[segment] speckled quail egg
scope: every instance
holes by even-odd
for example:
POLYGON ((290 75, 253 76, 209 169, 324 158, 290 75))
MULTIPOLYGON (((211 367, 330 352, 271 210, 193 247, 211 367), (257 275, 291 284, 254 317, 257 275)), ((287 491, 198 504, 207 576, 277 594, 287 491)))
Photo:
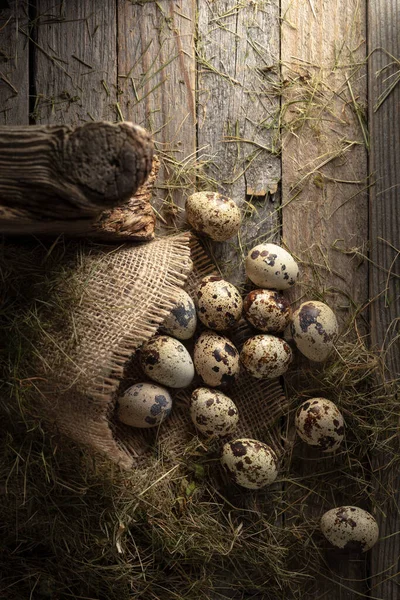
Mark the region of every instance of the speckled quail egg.
POLYGON ((206 331, 201 334, 196 343, 194 349, 194 363, 197 372, 206 384, 212 387, 229 384, 233 382, 240 369, 239 362, 239 352, 229 339, 212 331, 206 331))
POLYGON ((330 510, 322 516, 320 524, 321 530, 323 534, 330 543, 339 548, 346 548, 365 552, 374 546, 378 539, 379 535, 379 528, 377 523, 373 516, 368 512, 360 508, 352 506, 341 506, 330 510))
POLYGON ((208 436, 225 436, 233 432, 236 428, 239 417, 238 409, 232 400, 222 392, 202 387, 194 390, 191 396, 190 409, 190 415, 193 423, 200 432, 208 436))
POLYGON ((166 333, 181 340, 187 340, 193 336, 197 325, 197 317, 194 302, 187 292, 181 289, 177 294, 176 301, 170 313, 164 321, 161 329, 166 333))
POLYGON ((262 334, 249 338, 244 344, 240 356, 240 360, 249 374, 258 379, 264 378, 269 379, 279 377, 286 372, 292 360, 292 352, 287 343, 283 340, 274 336, 266 334, 262 334))
POLYGON ((252 439, 242 438, 226 443, 223 448, 221 460, 222 465, 236 483, 248 489, 259 489, 274 482, 278 474, 278 459, 275 453, 269 446, 262 442, 252 439))
POLYGON ((296 430, 300 438, 309 445, 320 448, 324 452, 332 452, 338 449, 344 437, 344 420, 342 414, 334 403, 324 398, 313 398, 302 403, 298 409, 296 414, 295 423, 296 430))
POLYGON ((237 234, 241 223, 241 211, 233 200, 219 193, 206 191, 193 193, 186 201, 186 212, 187 220, 194 230, 207 236, 216 241, 224 241, 237 234))
POLYGON ((318 362, 323 362, 328 358, 338 334, 338 323, 335 315, 331 309, 324 303, 317 301, 308 301, 301 304, 299 308, 293 314, 291 326, 291 332, 294 342, 301 353, 311 360, 318 362))
POLYGON ((202 279, 196 290, 196 299, 198 315, 203 324, 211 329, 219 331, 224 331, 230 329, 240 320, 242 312, 243 304, 239 291, 235 286, 218 276, 211 275, 202 279))
POLYGON ((132 427, 147 428, 158 426, 170 413, 172 408, 172 400, 168 390, 160 386, 150 383, 137 383, 126 390, 122 396, 118 399, 118 417, 121 422, 132 427))
POLYGON ((250 292, 246 297, 243 304, 244 314, 245 318, 251 325, 257 329, 265 332, 274 333, 283 332, 289 323, 291 315, 291 310, 289 302, 280 292, 263 289, 257 289, 250 292))
POLYGON ((191 382, 194 376, 194 368, 192 360, 187 350, 180 341, 168 336, 160 335, 153 338, 143 346, 140 355, 140 360, 141 366, 146 375, 157 382, 172 388, 179 388, 187 387, 191 382))
POLYGON ((258 286, 264 288, 281 290, 288 289, 296 283, 298 276, 298 266, 291 254, 278 245, 270 243, 264 243, 258 245, 251 249, 246 258, 246 273, 250 280, 258 286))

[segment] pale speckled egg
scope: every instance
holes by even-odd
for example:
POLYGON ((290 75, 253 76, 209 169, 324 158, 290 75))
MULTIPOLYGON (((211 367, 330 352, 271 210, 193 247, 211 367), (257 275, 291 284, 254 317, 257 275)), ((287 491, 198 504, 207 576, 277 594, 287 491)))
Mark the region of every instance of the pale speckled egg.
POLYGON ((181 340, 186 340, 191 338, 194 334, 197 323, 197 317, 194 302, 187 292, 181 289, 177 294, 176 301, 170 313, 164 321, 162 329, 165 333, 181 340))
POLYGON ((238 422, 239 416, 238 410, 234 402, 227 396, 221 392, 202 387, 194 390, 191 396, 190 409, 190 414, 192 422, 199 431, 205 435, 210 436, 218 436, 222 437, 232 433, 236 428, 238 422))
POLYGON ((193 193, 186 201, 186 212, 187 220, 194 230, 211 238, 216 241, 224 241, 237 234, 241 223, 241 211, 233 200, 219 193, 206 191, 193 193))
POLYGON ((291 254, 281 247, 275 244, 269 243, 263 243, 252 248, 248 254, 246 260, 246 273, 250 280, 258 286, 264 288, 282 290, 287 289, 294 285, 298 278, 298 266, 291 254))
POLYGON ((238 289, 232 284, 224 280, 222 277, 211 275, 202 279, 197 288, 196 293, 196 300, 198 316, 202 323, 211 329, 219 331, 224 331, 232 328, 241 319, 243 304, 242 299, 238 289))
POLYGON ((291 326, 291 332, 294 342, 301 353, 311 360, 318 362, 322 362, 326 360, 331 352, 334 343, 338 335, 338 323, 334 312, 324 303, 317 301, 308 301, 301 304, 300 306, 293 314, 291 326))
POLYGON ((197 372, 206 384, 212 387, 233 383, 235 377, 239 372, 239 352, 229 339, 212 331, 206 331, 201 334, 196 343, 194 349, 194 363, 197 372))
POLYGON ((289 323, 291 316, 291 310, 289 302, 283 295, 276 291, 263 289, 257 289, 250 292, 246 297, 243 304, 244 315, 247 321, 255 328, 262 331, 272 333, 283 332, 289 323))
POLYGON ((306 401, 301 404, 297 411, 295 421, 295 425, 297 433, 301 439, 309 445, 319 448, 324 452, 328 453, 337 450, 344 438, 344 420, 342 414, 334 403, 327 399, 318 397, 306 401))
POLYGON ((323 515, 320 523, 320 527, 323 534, 330 543, 336 547, 344 549, 367 551, 374 546, 378 539, 379 535, 379 528, 377 523, 373 516, 368 512, 360 508, 352 506, 341 506, 330 510, 323 515))
POLYGON ((278 459, 275 453, 267 444, 253 439, 241 438, 226 443, 223 448, 221 460, 222 465, 235 482, 241 486, 250 489, 259 489, 274 482, 278 474, 278 459))
POLYGON ((249 338, 244 344, 240 356, 240 360, 249 374, 258 379, 264 378, 269 379, 279 377, 286 372, 292 360, 292 352, 288 344, 283 340, 277 337, 267 334, 262 334, 249 338))
POLYGON ((186 387, 192 382, 194 375, 194 366, 190 355, 181 342, 169 336, 161 335, 153 338, 142 347, 140 355, 140 363, 143 370, 147 376, 157 382, 172 388, 181 388, 186 387))
POLYGON ((123 423, 132 427, 145 428, 156 427, 169 415, 172 409, 172 400, 168 390, 160 386, 149 383, 137 383, 126 390, 122 396, 118 399, 118 408, 117 412, 119 420, 123 423))

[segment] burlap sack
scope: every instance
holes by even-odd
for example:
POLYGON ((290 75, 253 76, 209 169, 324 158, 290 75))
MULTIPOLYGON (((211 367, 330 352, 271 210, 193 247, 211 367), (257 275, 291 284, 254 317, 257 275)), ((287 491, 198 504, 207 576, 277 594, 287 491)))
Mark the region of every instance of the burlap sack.
POLYGON ((64 297, 63 305, 68 307, 61 315, 53 314, 49 328, 43 331, 42 339, 36 351, 37 357, 36 373, 42 414, 62 432, 74 440, 106 454, 110 459, 128 469, 133 463, 133 455, 126 445, 125 440, 112 425, 111 416, 113 412, 116 392, 126 363, 138 347, 152 336, 172 307, 176 292, 185 282, 191 267, 188 233, 162 238, 144 245, 103 248, 80 248, 70 260, 70 276, 63 280, 53 293, 64 297))
MULTIPOLYGON (((34 346, 35 400, 38 414, 43 416, 61 432, 75 441, 105 454, 113 461, 126 468, 143 466, 159 450, 164 458, 173 462, 183 456, 188 445, 197 440, 196 431, 188 416, 191 391, 202 382, 197 377, 187 390, 173 390, 174 408, 171 416, 159 428, 144 430, 123 426, 116 417, 117 397, 132 384, 146 379, 139 366, 140 345, 154 335, 171 308, 178 289, 186 283, 186 288, 191 294, 201 278, 217 271, 198 241, 185 233, 141 245, 115 247, 76 245, 67 248, 63 261, 67 267, 62 278, 52 283, 50 297, 41 299, 52 307, 46 319, 42 317, 39 339, 34 346), (190 274, 192 260, 194 267, 190 274)), ((280 418, 287 410, 286 400, 279 381, 256 380, 242 372, 236 383, 226 390, 240 410, 240 423, 235 435, 255 438, 269 443, 280 454, 280 418)), ((239 350, 245 339, 254 334, 243 321, 230 336, 239 350)), ((37 261, 39 257, 25 251, 24 262, 37 261)), ((187 344, 192 351, 194 339, 187 344)), ((18 248, 18 263, 22 255, 18 248)))
MULTIPOLYGON (((282 454, 281 431, 280 419, 287 411, 288 407, 286 398, 279 380, 255 380, 242 370, 234 385, 223 391, 230 396, 238 407, 240 416, 239 425, 232 437, 249 437, 264 441, 273 447, 279 456, 282 454)), ((190 419, 189 412, 190 395, 194 388, 203 385, 197 375, 191 386, 183 390, 171 390, 174 404, 171 416, 158 428, 143 430, 125 426, 119 422, 114 414, 111 418, 118 439, 123 439, 125 445, 135 458, 134 465, 139 466, 146 466, 146 461, 153 456, 155 451, 162 455, 164 461, 169 460, 173 463, 185 455, 185 451, 191 443, 196 441, 196 430, 190 419)), ((191 256, 194 268, 188 279, 185 289, 192 294, 199 281, 208 274, 217 274, 216 268, 205 253, 198 241, 192 238, 191 243, 191 256)), ((126 365, 125 374, 118 392, 119 394, 135 383, 147 380, 139 365, 140 351, 139 349, 126 365)), ((240 350, 245 340, 256 333, 242 320, 237 329, 229 335, 236 346, 240 350)), ((192 353, 194 339, 185 344, 192 353)), ((203 329, 200 323, 199 330, 203 329)))

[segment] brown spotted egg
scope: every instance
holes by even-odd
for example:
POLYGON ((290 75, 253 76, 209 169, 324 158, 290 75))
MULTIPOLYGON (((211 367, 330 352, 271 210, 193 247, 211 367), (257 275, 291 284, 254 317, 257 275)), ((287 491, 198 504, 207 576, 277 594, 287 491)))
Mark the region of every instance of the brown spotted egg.
POLYGON ((221 460, 222 465, 235 482, 243 487, 250 489, 259 489, 274 482, 278 474, 278 459, 275 453, 269 446, 262 442, 255 440, 246 438, 242 438, 226 443, 223 448, 221 460))
POLYGON ((237 425, 239 417, 238 409, 232 400, 227 396, 221 392, 202 387, 194 390, 191 396, 190 409, 190 415, 193 423, 198 430, 205 435, 210 436, 218 436, 223 437, 233 432, 237 425))
POLYGON ((318 301, 308 301, 301 304, 299 308, 293 314, 291 326, 291 332, 294 342, 301 353, 311 360, 318 362, 322 362, 326 360, 331 352, 334 343, 338 335, 338 323, 335 315, 328 305, 318 301))
POLYGON ((192 194, 186 201, 186 212, 187 220, 194 230, 207 236, 216 241, 224 241, 237 234, 241 223, 241 214, 240 210, 233 200, 219 193, 203 191, 192 194))
POLYGON ((197 325, 197 318, 195 306, 193 301, 189 294, 183 290, 178 290, 175 303, 170 313, 164 321, 162 328, 165 333, 181 340, 187 340, 193 336, 197 325))
POLYGON ((274 333, 283 332, 289 323, 291 315, 291 310, 289 302, 280 292, 263 289, 257 289, 250 292, 246 297, 243 304, 245 319, 255 328, 265 332, 274 333))
POLYGON ((218 331, 224 331, 230 329, 240 320, 242 312, 243 304, 241 296, 238 290, 235 286, 218 276, 211 275, 203 278, 196 290, 196 299, 198 316, 204 325, 211 329, 218 331))
POLYGON ((192 382, 194 375, 194 366, 190 355, 182 343, 171 337, 163 335, 159 335, 154 337, 142 347, 140 355, 140 363, 143 370, 147 376, 157 382, 172 388, 181 388, 186 387, 192 382))
POLYGON ((168 390, 160 386, 149 383, 137 383, 126 390, 122 396, 118 399, 118 417, 121 422, 132 427, 145 428, 156 427, 170 414, 172 407, 172 400, 168 390))
POLYGON ((344 420, 342 414, 334 403, 324 398, 313 398, 302 403, 298 409, 296 414, 295 423, 296 430, 300 438, 309 445, 320 448, 324 452, 332 452, 338 449, 344 438, 344 420))
POLYGON ((239 352, 229 339, 212 331, 206 331, 201 334, 196 343, 194 349, 194 363, 197 372, 206 384, 212 387, 223 385, 227 385, 233 382, 239 371, 239 352))
POLYGON ((377 523, 373 516, 368 512, 360 508, 352 506, 341 506, 330 510, 322 516, 320 526, 322 532, 328 541, 336 547, 344 549, 367 551, 374 546, 378 539, 379 535, 379 528, 377 523))
POLYGON ((261 288, 275 289, 280 290, 288 289, 296 283, 298 276, 298 266, 291 254, 281 247, 275 244, 269 243, 263 243, 252 248, 248 254, 246 260, 246 273, 251 281, 261 288))
POLYGON ((265 334, 261 335, 257 335, 249 339, 244 344, 240 356, 240 360, 249 374, 258 379, 264 378, 269 379, 279 377, 286 372, 292 360, 292 351, 285 341, 272 335, 265 334))

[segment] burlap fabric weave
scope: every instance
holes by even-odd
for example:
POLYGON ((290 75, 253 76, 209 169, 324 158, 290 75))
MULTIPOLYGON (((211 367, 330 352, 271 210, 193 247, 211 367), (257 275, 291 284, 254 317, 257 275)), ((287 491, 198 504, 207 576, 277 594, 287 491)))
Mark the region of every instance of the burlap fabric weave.
POLYGON ((191 267, 188 233, 162 238, 144 245, 101 248, 92 247, 75 251, 69 273, 53 292, 64 296, 64 309, 61 315, 54 314, 36 349, 36 371, 41 413, 64 434, 76 441, 104 453, 112 460, 129 469, 133 463, 132 453, 128 450, 124 439, 112 425, 111 417, 117 389, 126 363, 138 346, 150 338, 172 307, 176 292, 185 282, 191 267))

